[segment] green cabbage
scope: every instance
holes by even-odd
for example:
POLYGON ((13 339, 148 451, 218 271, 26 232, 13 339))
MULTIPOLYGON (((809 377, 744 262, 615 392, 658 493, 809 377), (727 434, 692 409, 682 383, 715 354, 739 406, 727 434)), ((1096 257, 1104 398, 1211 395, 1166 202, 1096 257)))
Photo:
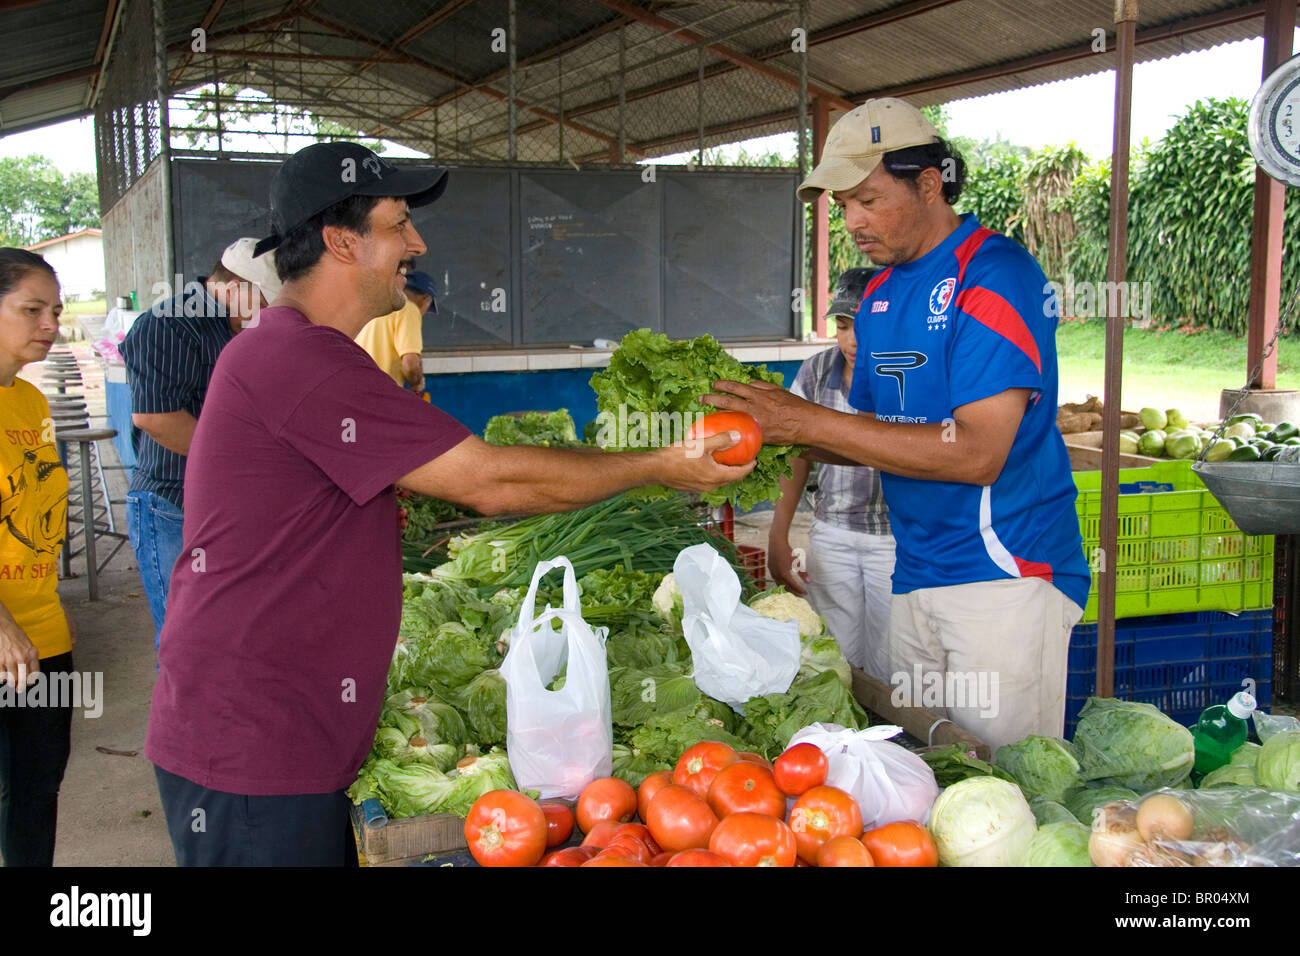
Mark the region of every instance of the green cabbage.
POLYGON ((1139 794, 1131 789, 1115 785, 1081 786, 1066 794, 1062 802, 1066 809, 1082 824, 1092 826, 1094 810, 1108 803, 1120 800, 1126 800, 1135 802, 1139 800, 1139 794))
POLYGON ((1066 822, 1075 824, 1079 822, 1073 814, 1059 802, 1050 801, 1039 797, 1029 799, 1030 807, 1040 828, 1049 824, 1066 822))
POLYGON ((1248 741, 1242 744, 1230 755, 1229 764, 1249 767, 1253 769, 1257 764, 1262 745, 1248 741))
POLYGON ((819 637, 801 638, 801 654, 799 671, 796 676, 796 681, 807 680, 827 671, 833 672, 846 688, 851 688, 852 682, 851 667, 835 637, 824 635, 819 637))
POLYGON ((516 789, 504 750, 495 749, 480 756, 463 758, 454 770, 446 774, 430 764, 417 762, 403 766, 388 758, 370 758, 364 764, 356 782, 348 790, 348 794, 357 804, 370 797, 378 799, 392 819, 434 813, 451 813, 464 817, 481 794, 497 789, 516 789))
POLYGON ((426 688, 407 688, 386 697, 380 725, 399 728, 406 738, 421 736, 433 743, 447 743, 459 746, 469 743, 469 736, 464 721, 455 708, 426 688))
POLYGON ((1114 784, 1145 792, 1163 787, 1173 787, 1188 777, 1194 764, 1195 754, 1191 732, 1162 713, 1151 704, 1095 697, 1089 698, 1080 714, 1073 742, 1080 766, 1080 776, 1082 780, 1114 784))
POLYGON ((1029 846, 1023 864, 1032 867, 1088 867, 1093 865, 1089 851, 1091 829, 1071 819, 1065 822, 1057 822, 1040 825, 1029 846))
POLYGON ((408 639, 403 677, 410 683, 421 686, 440 685, 451 688, 463 686, 483 671, 500 665, 501 656, 494 647, 496 636, 488 631, 476 632, 459 621, 448 621, 439 625, 431 637, 424 639, 408 639))
POLYGON ((702 716, 710 712, 706 707, 700 707, 693 711, 684 710, 654 717, 632 730, 627 741, 633 751, 653 762, 674 765, 686 749, 701 741, 721 741, 738 750, 750 749, 748 744, 738 736, 727 729, 727 721, 721 716, 702 716))
POLYGON ((613 632, 606 641, 606 656, 608 667, 628 667, 644 669, 660 665, 677 665, 684 671, 693 669, 689 647, 682 636, 670 633, 653 626, 634 622, 613 632))
POLYGON ((466 716, 476 742, 481 745, 504 743, 506 736, 507 719, 506 702, 506 682, 497 669, 489 669, 479 674, 468 683, 454 692, 456 704, 466 716))
POLYGON ((1011 774, 1028 798, 1039 797, 1059 803, 1066 792, 1078 785, 1079 764, 1069 743, 1058 738, 1038 735, 1032 735, 1020 741, 999 747, 995 755, 994 763, 1011 774))
POLYGON ((673 769, 674 763, 656 758, 624 745, 615 743, 612 749, 613 763, 611 775, 623 780, 635 788, 639 788, 644 779, 653 773, 673 769))
POLYGON ((1254 768, 1245 764, 1234 764, 1230 762, 1205 775, 1200 781, 1199 789, 1206 790, 1230 786, 1253 787, 1259 786, 1254 768))
POLYGON ((683 669, 674 665, 654 665, 643 670, 621 667, 609 668, 609 680, 613 724, 627 727, 635 727, 655 716, 693 707, 701 701, 702 695, 692 678, 684 673, 683 669))
POLYGON ((502 446, 526 445, 563 448, 580 446, 584 443, 578 439, 574 422, 568 410, 562 408, 553 412, 527 411, 518 416, 507 414, 494 416, 487 421, 483 434, 484 440, 490 444, 502 446))
POLYGON ((938 849, 940 866, 1023 866, 1037 828, 1034 816, 1020 789, 1016 785, 991 776, 974 776, 954 784, 941 792, 931 808, 928 826, 938 849))
POLYGON ((1260 750, 1255 771, 1260 786, 1272 790, 1300 792, 1300 731, 1287 731, 1270 736, 1260 750))
POLYGON ((773 759, 784 751, 793 735, 813 723, 832 723, 856 730, 868 727, 868 717, 835 672, 829 669, 810 679, 794 681, 786 693, 765 695, 753 698, 745 703, 745 725, 743 733, 759 752, 773 759))
POLYGON ((954 743, 944 747, 932 749, 919 754, 934 773, 937 785, 941 788, 945 788, 961 780, 974 776, 991 775, 1015 783, 1014 779, 1007 772, 980 759, 969 752, 962 745, 954 743))

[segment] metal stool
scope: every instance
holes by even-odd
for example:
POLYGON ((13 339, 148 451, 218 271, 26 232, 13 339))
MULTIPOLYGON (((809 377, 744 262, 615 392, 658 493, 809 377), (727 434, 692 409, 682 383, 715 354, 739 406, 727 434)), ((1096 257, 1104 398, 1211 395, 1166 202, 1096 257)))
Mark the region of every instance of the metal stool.
POLYGON ((79 387, 83 384, 80 373, 73 373, 51 372, 47 371, 42 377, 42 385, 54 388, 58 394, 65 394, 69 386, 79 387))
MULTIPOLYGON (((106 486, 103 490, 104 501, 108 511, 110 530, 101 530, 96 521, 94 504, 96 496, 92 483, 91 452, 96 442, 115 438, 116 430, 108 428, 80 428, 56 429, 56 440, 62 448, 73 442, 78 446, 79 471, 80 475, 78 494, 83 545, 76 553, 85 553, 88 579, 88 598, 93 601, 98 599, 97 574, 127 541, 127 536, 112 529, 111 503, 108 499, 106 486), (96 539, 100 537, 116 538, 117 542, 102 562, 97 561, 96 539), (92 517, 86 521, 87 513, 92 517)), ((70 554, 72 550, 73 488, 70 483, 69 493, 67 538, 63 552, 65 573, 70 574, 70 554)))

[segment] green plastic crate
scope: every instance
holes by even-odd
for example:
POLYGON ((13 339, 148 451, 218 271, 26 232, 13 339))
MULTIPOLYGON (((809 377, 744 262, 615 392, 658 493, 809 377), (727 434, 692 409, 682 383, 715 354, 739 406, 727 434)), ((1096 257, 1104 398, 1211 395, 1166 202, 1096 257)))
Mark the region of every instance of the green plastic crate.
MULTIPOLYGON (((1115 615, 1120 618, 1202 610, 1241 611, 1272 606, 1274 536, 1245 536, 1195 474, 1189 461, 1160 461, 1147 468, 1120 469, 1119 483, 1157 482, 1174 486, 1174 491, 1120 495, 1115 615)), ((1101 524, 1101 471, 1084 471, 1072 473, 1079 492, 1076 503, 1085 554, 1093 568, 1092 587, 1082 622, 1096 621, 1099 590, 1096 561, 1101 524)))

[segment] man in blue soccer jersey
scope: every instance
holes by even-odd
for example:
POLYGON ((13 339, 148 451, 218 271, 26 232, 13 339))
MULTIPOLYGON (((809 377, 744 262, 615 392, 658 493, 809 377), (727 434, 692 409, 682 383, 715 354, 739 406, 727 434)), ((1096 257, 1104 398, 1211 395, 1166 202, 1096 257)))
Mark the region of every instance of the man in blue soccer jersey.
POLYGON ((769 444, 809 444, 814 459, 879 468, 897 546, 889 641, 895 703, 933 706, 995 748, 1033 733, 1059 735, 1063 730, 1069 635, 1087 601, 1090 584, 1074 504, 1076 494, 1063 441, 1057 429, 1056 303, 1040 266, 1020 245, 952 209, 965 181, 965 166, 917 109, 898 99, 877 99, 847 113, 830 132, 821 161, 797 191, 805 203, 830 190, 859 249, 882 269, 869 283, 856 316, 857 364, 849 399, 857 415, 807 402, 776 386, 717 382, 711 404, 755 415, 769 444))

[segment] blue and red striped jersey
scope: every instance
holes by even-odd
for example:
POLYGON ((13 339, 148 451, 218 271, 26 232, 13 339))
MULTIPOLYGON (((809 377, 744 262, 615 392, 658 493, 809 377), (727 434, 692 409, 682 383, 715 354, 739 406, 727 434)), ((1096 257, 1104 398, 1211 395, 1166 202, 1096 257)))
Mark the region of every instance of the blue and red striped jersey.
POLYGON ((906 423, 941 423, 952 419, 956 408, 1016 388, 1031 389, 1031 397, 1002 472, 990 486, 910 478, 882 472, 883 488, 898 546, 893 592, 1034 575, 1048 580, 1082 608, 1086 603, 1091 582, 1075 509, 1076 490, 1062 437, 1056 427, 1058 380, 1055 344, 1057 313, 1053 294, 1039 265, 1021 245, 980 225, 969 213, 943 243, 917 260, 883 270, 869 284, 854 322, 858 348, 850 401, 855 408, 874 413, 879 420, 906 423))

